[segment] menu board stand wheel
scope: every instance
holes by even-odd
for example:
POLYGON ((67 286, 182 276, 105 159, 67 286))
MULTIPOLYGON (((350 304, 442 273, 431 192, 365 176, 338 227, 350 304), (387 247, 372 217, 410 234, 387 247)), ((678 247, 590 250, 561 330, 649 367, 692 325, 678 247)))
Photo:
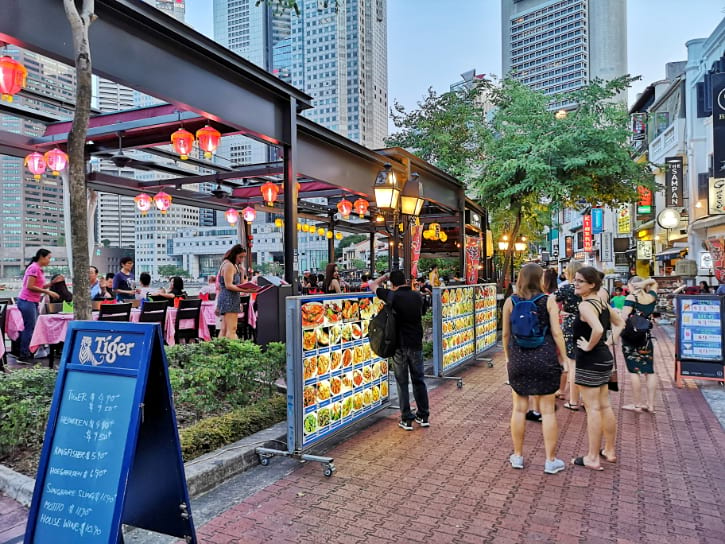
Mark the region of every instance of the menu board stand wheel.
POLYGON ((318 462, 324 465, 323 468, 323 475, 330 478, 336 470, 333 458, 301 453, 302 452, 293 452, 261 447, 257 447, 254 452, 259 456, 259 461, 262 466, 268 466, 271 458, 276 455, 291 457, 303 461, 307 461, 318 462))
POLYGON ((425 378, 428 378, 444 380, 456 380, 457 382, 457 388, 461 389, 463 386, 463 378, 459 376, 436 375, 424 375, 425 378))

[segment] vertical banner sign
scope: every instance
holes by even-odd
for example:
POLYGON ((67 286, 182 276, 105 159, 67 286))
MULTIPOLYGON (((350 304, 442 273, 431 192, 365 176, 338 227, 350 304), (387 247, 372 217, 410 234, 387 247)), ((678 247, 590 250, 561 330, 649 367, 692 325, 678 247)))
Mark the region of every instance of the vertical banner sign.
POLYGON ((725 178, 725 73, 715 73, 711 75, 711 85, 713 96, 712 104, 713 116, 713 170, 715 178, 725 178))
POLYGON ((603 230, 603 208, 592 208, 591 213, 591 218, 592 234, 600 234, 603 230))
POLYGON ((667 157, 665 160, 666 167, 665 180, 665 206, 678 208, 682 206, 683 200, 683 189, 682 185, 683 165, 683 160, 681 156, 675 157, 667 157))
POLYGON ((614 260, 613 241, 613 233, 609 232, 602 232, 600 239, 600 258, 602 262, 611 262, 614 260))
POLYGON ((646 113, 635 113, 631 115, 632 127, 632 141, 641 141, 645 139, 646 127, 646 113))
POLYGON ((725 239, 719 238, 711 238, 706 241, 706 244, 711 256, 713 272, 719 282, 725 282, 725 239))
POLYGON ((480 250, 481 238, 477 236, 465 236, 466 246, 465 251, 466 263, 466 283, 470 285, 477 283, 478 275, 478 268, 480 261, 480 250))
POLYGON ((622 204, 618 210, 617 215, 617 234, 629 234, 631 231, 631 219, 630 204, 622 204))
POLYGON ((418 263, 420 258, 420 254, 422 238, 422 234, 424 227, 423 225, 414 225, 411 230, 411 241, 412 245, 411 260, 411 274, 415 279, 418 275, 418 263))
POLYGON ((725 214, 725 178, 709 178, 708 210, 710 215, 720 215, 725 214))
POLYGON ((573 237, 571 236, 566 236, 565 239, 565 254, 566 258, 572 258, 574 253, 573 248, 573 237))
POLYGON ((648 215, 652 213, 652 192, 647 188, 640 185, 637 189, 639 196, 636 213, 639 215, 648 215))
POLYGON ((593 250, 592 235, 592 215, 585 215, 582 222, 583 242, 583 252, 590 252, 593 250))

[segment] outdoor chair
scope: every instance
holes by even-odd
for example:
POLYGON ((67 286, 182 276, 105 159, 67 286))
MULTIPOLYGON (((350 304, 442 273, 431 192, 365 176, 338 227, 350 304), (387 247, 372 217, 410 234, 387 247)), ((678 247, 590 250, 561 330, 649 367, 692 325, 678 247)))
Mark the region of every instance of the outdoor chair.
POLYGON ((126 322, 130 321, 130 317, 132 305, 131 303, 121 303, 119 304, 105 304, 100 306, 98 320, 101 321, 115 321, 126 322))
POLYGON ((175 322, 175 332, 174 337, 177 344, 183 339, 186 343, 199 340, 199 324, 201 312, 201 300, 187 300, 181 299, 179 303, 177 310, 175 322), (181 325, 184 321, 193 323, 189 326, 181 329, 181 325))
POLYGON ((165 329, 167 310, 169 305, 167 300, 161 301, 144 301, 139 318, 139 322, 146 323, 159 323, 161 326, 162 334, 165 338, 165 329))
POLYGON ((15 304, 15 299, 12 297, 3 297, 5 298, 0 298, 0 304, 15 304))

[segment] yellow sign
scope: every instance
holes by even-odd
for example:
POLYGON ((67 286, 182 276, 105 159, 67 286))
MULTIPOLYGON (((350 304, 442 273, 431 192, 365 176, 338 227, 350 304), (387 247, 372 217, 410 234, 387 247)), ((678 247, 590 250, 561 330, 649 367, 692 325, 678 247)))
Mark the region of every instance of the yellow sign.
POLYGON ((622 204, 617 212, 617 234, 627 234, 631 233, 631 213, 629 204, 622 204))

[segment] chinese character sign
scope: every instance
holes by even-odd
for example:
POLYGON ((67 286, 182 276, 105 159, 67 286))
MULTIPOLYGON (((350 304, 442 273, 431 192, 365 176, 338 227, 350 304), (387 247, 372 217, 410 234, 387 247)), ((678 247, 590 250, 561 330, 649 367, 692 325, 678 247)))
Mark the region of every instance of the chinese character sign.
POLYGON ((628 204, 623 204, 619 209, 617 213, 617 234, 629 234, 631 231, 631 217, 630 208, 628 204))
POLYGON ((424 225, 414 225, 411 230, 411 241, 412 245, 411 260, 411 276, 415 278, 418 276, 418 264, 420 257, 421 244, 424 225))
POLYGON ((480 261, 480 256, 481 238, 477 236, 466 236, 466 249, 465 253, 466 259, 465 266, 466 264, 466 284, 474 284, 478 283, 478 269, 480 261))
POLYGON ((590 252, 593 250, 592 235, 592 219, 591 215, 584 215, 582 223, 583 227, 583 250, 586 252, 590 252))

